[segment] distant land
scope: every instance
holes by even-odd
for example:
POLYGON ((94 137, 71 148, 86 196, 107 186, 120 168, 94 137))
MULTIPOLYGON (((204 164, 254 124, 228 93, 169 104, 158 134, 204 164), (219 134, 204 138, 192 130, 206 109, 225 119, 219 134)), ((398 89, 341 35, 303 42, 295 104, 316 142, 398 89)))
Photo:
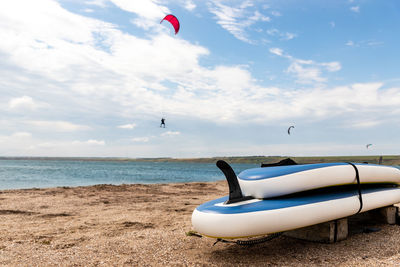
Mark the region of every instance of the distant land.
POLYGON ((274 163, 289 157, 300 164, 311 163, 347 162, 364 162, 374 164, 378 164, 381 158, 381 163, 385 165, 400 165, 400 155, 378 155, 374 156, 324 156, 302 157, 278 156, 238 156, 226 157, 196 158, 170 158, 166 157, 162 158, 129 158, 107 157, 0 157, 0 160, 69 160, 92 161, 116 161, 139 162, 173 162, 208 163, 214 163, 218 160, 224 160, 230 163, 250 163, 254 164, 269 163, 274 163))

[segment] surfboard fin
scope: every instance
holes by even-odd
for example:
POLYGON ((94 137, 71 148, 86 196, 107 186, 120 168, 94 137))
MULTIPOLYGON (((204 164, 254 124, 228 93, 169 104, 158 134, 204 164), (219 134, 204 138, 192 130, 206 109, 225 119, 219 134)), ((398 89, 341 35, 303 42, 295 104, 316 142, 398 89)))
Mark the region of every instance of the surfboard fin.
POLYGON ((238 202, 245 200, 252 199, 252 197, 250 196, 244 197, 241 190, 237 177, 231 166, 226 162, 222 160, 218 160, 216 164, 216 165, 224 174, 228 183, 229 189, 229 199, 224 203, 227 204, 238 202))

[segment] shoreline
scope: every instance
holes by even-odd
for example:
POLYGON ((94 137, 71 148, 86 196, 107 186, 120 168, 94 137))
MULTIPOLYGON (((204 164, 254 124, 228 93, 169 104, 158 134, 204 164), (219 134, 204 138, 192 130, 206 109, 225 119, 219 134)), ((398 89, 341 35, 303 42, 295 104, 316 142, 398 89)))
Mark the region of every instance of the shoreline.
POLYGON ((197 205, 227 194, 228 189, 225 181, 201 182, 162 184, 102 185, 37 189, 0 190, 0 265, 40 266, 63 265, 90 266, 132 265, 167 266, 177 265, 248 266, 282 265, 287 266, 323 265, 328 266, 391 266, 400 264, 400 248, 397 243, 400 238, 400 227, 396 225, 379 225, 382 231, 366 234, 356 234, 343 241, 332 244, 311 243, 282 236, 269 242, 249 247, 243 247, 232 244, 219 243, 214 246, 215 239, 186 236, 186 232, 192 230, 191 221, 191 213, 197 205))
POLYGON ((355 155, 353 156, 305 156, 301 157, 295 156, 224 156, 218 157, 196 158, 177 158, 167 157, 145 158, 135 158, 113 157, 23 157, 25 156, 17 157, 12 157, 4 156, 0 157, 0 160, 29 160, 78 161, 94 161, 125 162, 171 162, 194 163, 214 163, 218 160, 224 160, 231 164, 234 163, 254 163, 258 164, 265 163, 273 163, 289 157, 291 158, 300 164, 310 163, 349 162, 359 162, 378 163, 382 156, 382 164, 387 165, 400 165, 400 155, 355 155))

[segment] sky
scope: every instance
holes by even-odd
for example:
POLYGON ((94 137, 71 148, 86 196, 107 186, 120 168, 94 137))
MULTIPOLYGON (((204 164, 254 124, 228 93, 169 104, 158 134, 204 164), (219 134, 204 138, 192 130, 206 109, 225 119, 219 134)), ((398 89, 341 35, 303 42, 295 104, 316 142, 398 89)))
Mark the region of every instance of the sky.
POLYGON ((400 2, 396 0, 378 1, 368 0, 306 1, 160 0, 0 0, 0 156, 132 157, 169 157, 182 158, 256 155, 275 156, 398 155, 400 150, 400 33, 400 2), (176 35, 171 24, 161 19, 168 14, 174 14, 180 22, 180 31, 176 35), (165 118, 166 128, 160 128, 160 118, 165 118), (290 136, 286 130, 293 125, 290 136))

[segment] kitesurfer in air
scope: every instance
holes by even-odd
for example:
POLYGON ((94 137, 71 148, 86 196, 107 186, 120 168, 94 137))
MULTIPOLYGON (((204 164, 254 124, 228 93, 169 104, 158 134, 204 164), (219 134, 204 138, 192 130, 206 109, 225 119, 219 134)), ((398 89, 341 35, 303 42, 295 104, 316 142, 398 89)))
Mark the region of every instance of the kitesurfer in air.
POLYGON ((166 128, 165 127, 165 118, 162 118, 161 121, 160 127, 166 128))

